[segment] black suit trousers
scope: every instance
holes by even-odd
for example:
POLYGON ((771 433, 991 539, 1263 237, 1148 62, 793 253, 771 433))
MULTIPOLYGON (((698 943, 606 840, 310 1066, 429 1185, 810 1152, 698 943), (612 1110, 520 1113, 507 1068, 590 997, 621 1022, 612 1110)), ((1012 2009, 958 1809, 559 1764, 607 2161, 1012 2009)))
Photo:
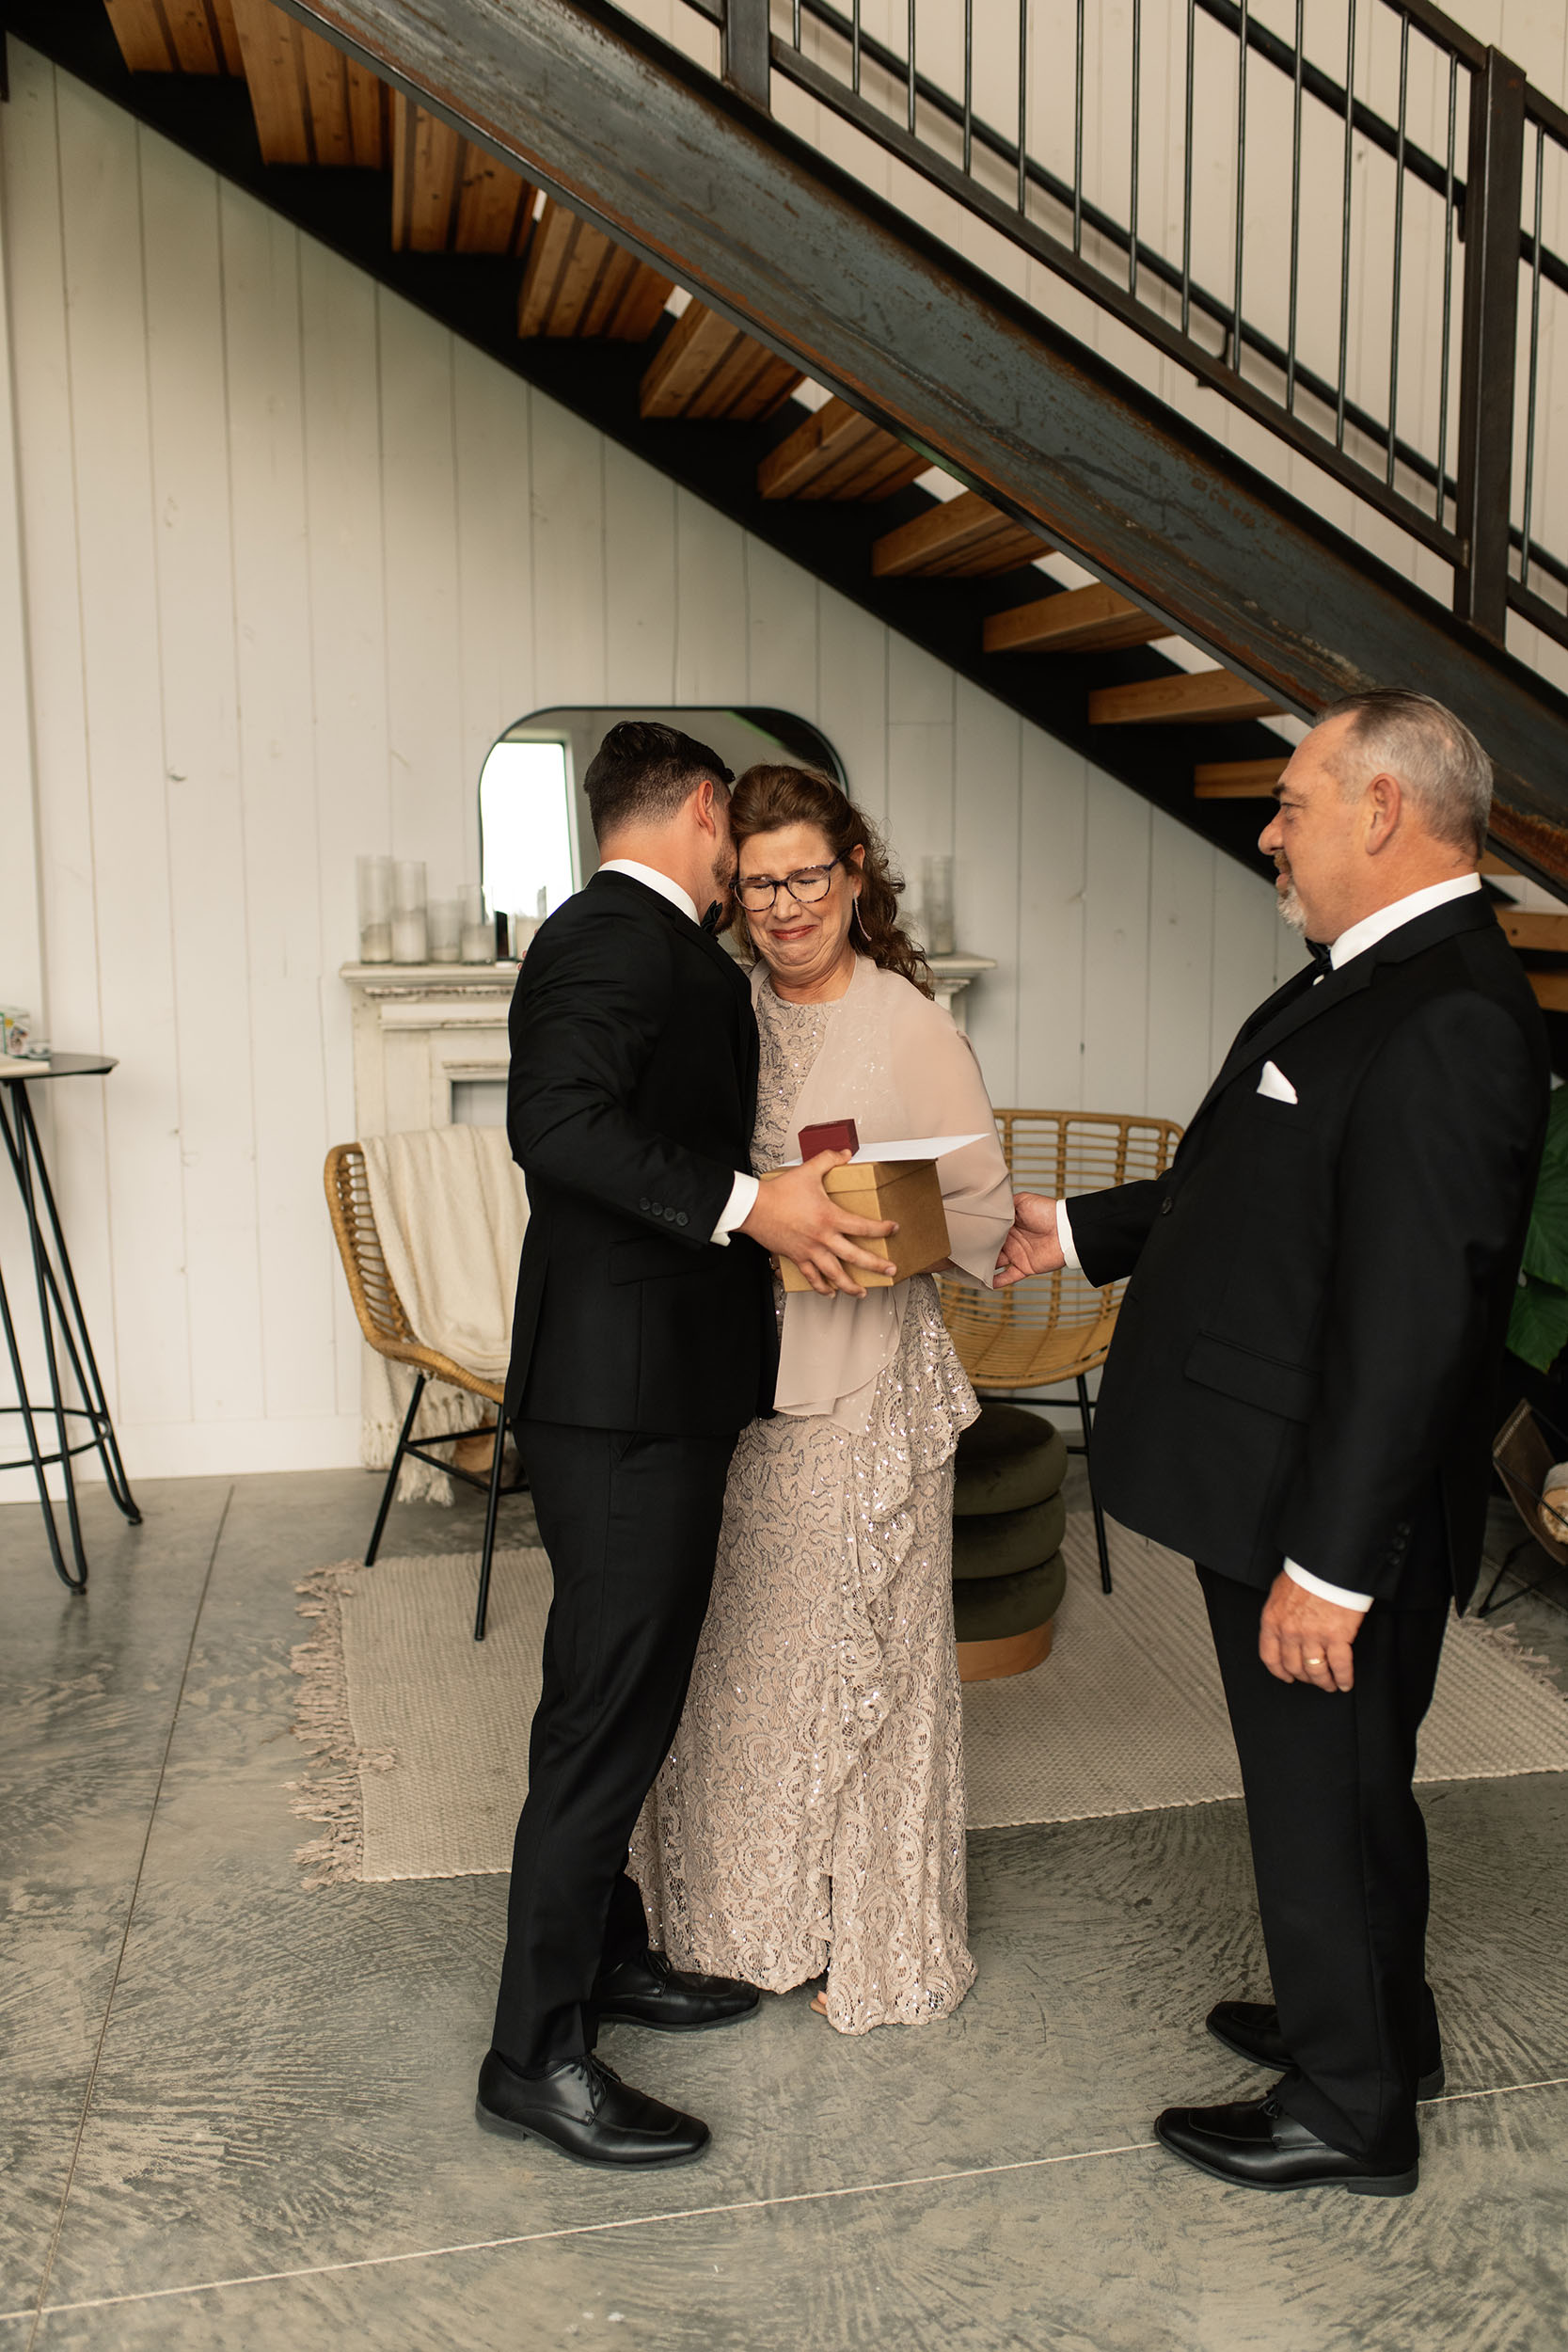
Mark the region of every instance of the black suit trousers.
POLYGON ((1354 1688, 1346 1694, 1276 1680, 1261 1663, 1258 1648, 1263 1590, 1199 1567, 1242 1770, 1260 1915, 1282 2035, 1295 2063, 1280 2091, 1286 2110, 1329 2145, 1395 2169, 1416 2162, 1416 2085, 1438 2060, 1437 2027, 1424 1970, 1429 1889, 1425 1824, 1412 1788, 1418 1730, 1432 1700, 1449 1603, 1433 1601, 1425 1576, 1417 1584, 1421 1606, 1379 1600, 1364 1618, 1354 1645, 1354 1688))
POLYGON ((578 1427, 524 1418, 516 1432, 555 1587, 544 1642, 542 1692, 531 1737, 529 1790, 516 1831, 494 2045, 513 2065, 527 2071, 580 2056, 594 2047, 598 2028, 593 1997, 599 1973, 647 1948, 647 1927, 641 1895, 626 1870, 630 1835, 677 1728, 709 1596, 734 1436, 657 1436, 578 1427))

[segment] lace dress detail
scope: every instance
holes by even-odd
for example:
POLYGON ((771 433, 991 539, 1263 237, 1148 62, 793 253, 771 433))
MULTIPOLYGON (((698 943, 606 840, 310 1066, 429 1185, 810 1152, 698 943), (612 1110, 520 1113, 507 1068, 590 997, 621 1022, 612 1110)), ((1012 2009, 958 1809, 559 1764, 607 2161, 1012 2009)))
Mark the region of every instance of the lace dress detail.
MULTIPOLYGON (((961 1722, 951 1595, 953 1455, 958 1433, 979 1410, 942 1320, 934 1280, 911 1281, 897 1353, 879 1377, 867 1435, 856 1438, 825 1416, 775 1416, 742 1431, 730 1472, 713 1592, 680 1727, 633 1838, 630 1867, 644 1895, 654 1938, 676 1965, 736 1976, 780 1994, 827 1971, 828 2018, 845 2033, 948 2014, 975 1977, 967 1944, 961 1722)), ((764 986, 757 1002, 762 1054, 754 1159, 766 1167, 793 1154, 793 1108, 837 1006, 788 1006, 764 986)))

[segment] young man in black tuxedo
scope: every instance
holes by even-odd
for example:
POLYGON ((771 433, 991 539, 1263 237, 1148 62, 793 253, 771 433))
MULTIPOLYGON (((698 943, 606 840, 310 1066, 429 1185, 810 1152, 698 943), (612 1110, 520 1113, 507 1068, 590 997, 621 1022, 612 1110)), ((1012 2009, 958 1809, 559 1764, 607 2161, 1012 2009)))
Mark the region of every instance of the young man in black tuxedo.
POLYGON ((585 889, 556 912, 531 945, 512 1004, 508 1128, 531 1197, 506 1395, 555 1581, 525 1803, 515 1839, 505 1952, 492 2048, 481 2071, 477 2112, 485 2127, 537 2134, 581 2161, 613 2167, 662 2165, 699 2154, 710 2137, 705 2123, 626 2086, 593 2056, 599 2022, 615 2019, 680 2031, 736 2021, 757 2006, 753 1987, 674 1971, 650 1950, 641 1897, 626 1871, 629 1835, 675 1731, 708 1598, 728 1466, 739 1428, 770 1406, 777 1341, 768 1253, 795 1258, 816 1289, 863 1295, 854 1271, 880 1264, 858 1244, 894 1228, 844 1214, 823 1190, 822 1173, 847 1154, 825 1153, 761 1188, 749 1169, 759 1051, 747 978, 712 935, 734 877, 726 769, 709 749, 670 727, 629 722, 610 730, 584 779, 604 863, 585 889))
POLYGON ((1260 847, 1275 857, 1284 918, 1327 947, 1246 1022, 1164 1178, 1058 1203, 1021 1195, 997 1281, 1073 1263, 1099 1285, 1132 1275, 1102 1382, 1092 1443, 1097 1493, 1119 1520, 1198 1563, 1241 1762, 1275 2005, 1221 2002, 1207 2021, 1218 2040, 1283 2076, 1266 2099, 1161 2114, 1164 2144, 1219 2178, 1271 2190, 1334 2183, 1363 2194, 1402 2195, 1418 2185, 1417 2100, 1443 2084, 1436 2013, 1423 1973, 1429 1885, 1423 1820, 1412 1790, 1417 1732, 1432 1696, 1449 1607, 1471 1597, 1481 1560, 1500 1357, 1544 1135, 1549 1069, 1541 1015, 1476 872, 1490 809, 1490 762, 1462 723, 1428 698, 1390 691, 1353 699, 1327 715, 1289 760, 1260 847))

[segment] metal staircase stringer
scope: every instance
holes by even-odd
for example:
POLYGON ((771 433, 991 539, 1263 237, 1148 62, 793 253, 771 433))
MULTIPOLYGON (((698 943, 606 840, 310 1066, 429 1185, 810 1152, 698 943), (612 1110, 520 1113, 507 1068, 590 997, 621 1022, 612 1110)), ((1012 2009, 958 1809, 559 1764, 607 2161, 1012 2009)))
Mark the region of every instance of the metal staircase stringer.
POLYGON ((1494 836, 1519 866, 1558 883, 1568 878, 1568 779, 1561 771, 1568 698, 1338 532, 657 36, 598 0, 285 0, 289 11, 565 201, 993 502, 1028 523, 1300 717, 1357 688, 1392 682, 1435 694, 1464 716, 1491 752, 1498 769, 1494 836))

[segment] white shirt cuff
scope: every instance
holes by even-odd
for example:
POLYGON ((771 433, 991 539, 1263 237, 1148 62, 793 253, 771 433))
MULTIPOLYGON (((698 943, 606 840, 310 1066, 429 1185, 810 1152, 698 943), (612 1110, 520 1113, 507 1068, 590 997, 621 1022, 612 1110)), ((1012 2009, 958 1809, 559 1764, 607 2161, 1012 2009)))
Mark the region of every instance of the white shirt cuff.
POLYGON ((1066 1265, 1074 1270, 1082 1270, 1081 1262, 1075 1246, 1066 1201, 1060 1199, 1055 1204, 1057 1240, 1062 1249, 1066 1265))
POLYGON ((733 1232, 744 1222, 755 1202, 759 1188, 758 1178, 749 1173, 737 1173, 728 1200, 710 1237, 713 1244, 727 1248, 733 1232))
POLYGON ((1285 1573, 1297 1584, 1316 1596, 1338 1606, 1365 1613, 1372 1605, 1374 1597, 1337 1586, 1316 1576, 1287 1557, 1284 1563, 1285 1573))

